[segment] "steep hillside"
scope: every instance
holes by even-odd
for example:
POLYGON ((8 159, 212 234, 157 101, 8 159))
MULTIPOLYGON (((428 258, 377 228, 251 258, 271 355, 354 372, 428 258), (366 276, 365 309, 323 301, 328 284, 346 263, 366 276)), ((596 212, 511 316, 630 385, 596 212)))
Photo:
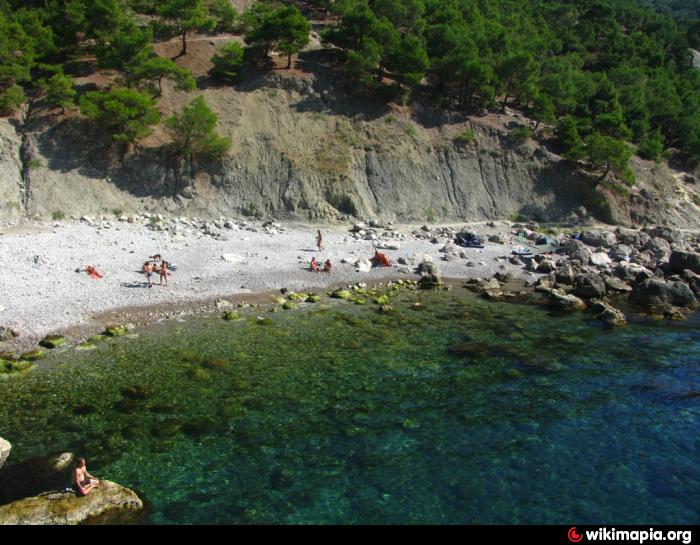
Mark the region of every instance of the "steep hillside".
MULTIPOLYGON (((332 221, 347 216, 401 220, 472 220, 522 217, 555 221, 583 219, 590 212, 605 221, 627 224, 660 223, 681 227, 700 226, 699 189, 692 176, 683 176, 662 165, 636 159, 632 162, 639 183, 624 196, 601 188, 594 192, 593 178, 543 145, 531 140, 518 146, 507 137, 513 126, 535 123, 512 111, 476 116, 446 112, 417 101, 409 108, 373 103, 353 97, 339 82, 327 53, 312 44, 300 57, 294 70, 277 70, 248 74, 237 87, 215 85, 205 77, 212 53, 234 37, 193 38, 187 56, 177 60, 197 75, 200 89, 192 93, 179 92, 167 82, 158 106, 164 116, 178 110, 196 94, 202 94, 219 117, 218 130, 233 140, 232 150, 219 166, 181 173, 169 158, 162 127, 123 158, 96 128, 74 111, 64 114, 34 104, 27 122, 0 120, 0 220, 16 222, 21 214, 43 218, 89 215, 118 215, 144 211, 156 213, 210 217, 241 215, 332 221), (468 144, 458 138, 470 126, 474 131, 474 140, 468 144)), ((108 86, 116 74, 107 71, 89 72, 75 81, 82 91, 108 86)), ((169 56, 179 46, 176 41, 158 44, 158 53, 169 56)))

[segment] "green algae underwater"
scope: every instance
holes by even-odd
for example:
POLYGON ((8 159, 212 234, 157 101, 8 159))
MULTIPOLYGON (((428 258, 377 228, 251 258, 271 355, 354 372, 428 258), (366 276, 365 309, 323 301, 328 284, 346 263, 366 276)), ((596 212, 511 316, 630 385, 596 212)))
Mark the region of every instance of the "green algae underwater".
POLYGON ((151 505, 150 521, 157 524, 238 523, 410 523, 689 524, 700 519, 700 321, 696 315, 683 322, 635 321, 623 329, 609 330, 584 315, 553 316, 541 308, 520 304, 487 302, 457 288, 448 292, 408 292, 392 297, 393 313, 379 313, 377 305, 330 301, 272 314, 255 308, 238 320, 204 317, 153 325, 139 330, 137 338, 107 338, 90 351, 58 349, 28 373, 0 382, 0 434, 14 444, 9 464, 52 452, 70 451, 87 458, 91 473, 137 490, 151 505), (269 319, 258 324, 255 311, 269 319))

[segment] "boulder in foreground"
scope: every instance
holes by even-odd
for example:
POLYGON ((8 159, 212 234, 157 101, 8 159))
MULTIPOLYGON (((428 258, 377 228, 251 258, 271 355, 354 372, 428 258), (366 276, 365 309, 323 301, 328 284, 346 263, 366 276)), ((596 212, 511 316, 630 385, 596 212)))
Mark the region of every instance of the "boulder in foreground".
POLYGON ((110 481, 102 480, 100 487, 85 497, 78 497, 73 491, 65 492, 47 492, 34 497, 22 499, 0 507, 0 525, 70 525, 94 522, 109 517, 126 516, 140 512, 143 508, 143 503, 133 491, 110 481))

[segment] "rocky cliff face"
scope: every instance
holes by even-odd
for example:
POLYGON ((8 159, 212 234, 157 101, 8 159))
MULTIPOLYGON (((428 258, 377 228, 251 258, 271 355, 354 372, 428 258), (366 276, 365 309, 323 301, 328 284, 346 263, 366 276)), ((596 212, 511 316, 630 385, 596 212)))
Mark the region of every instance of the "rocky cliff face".
POLYGON ((0 119, 0 221, 18 222, 24 210, 24 191, 22 174, 24 169, 22 164, 20 151, 22 144, 22 140, 12 124, 7 119, 0 119))
MULTIPOLYGON (((557 221, 572 216, 582 205, 605 216, 601 219, 628 224, 651 222, 683 227, 700 225, 697 189, 675 190, 682 184, 667 168, 636 162, 641 184, 625 197, 592 191, 591 181, 558 156, 537 143, 511 144, 506 136, 511 125, 525 120, 514 115, 452 118, 441 111, 419 110, 411 114, 356 102, 320 80, 275 74, 262 77, 240 88, 214 87, 200 91, 219 116, 219 130, 234 140, 230 156, 215 167, 182 170, 169 159, 163 134, 156 134, 134 152, 121 159, 99 135, 75 114, 68 118, 36 118, 23 126, 24 142, 7 122, 0 121, 0 197, 6 201, 0 219, 17 221, 21 211, 31 216, 117 214, 146 211, 167 214, 213 217, 243 214, 282 218, 334 220, 346 216, 413 221, 507 219, 519 214, 537 220, 557 221), (473 127, 475 141, 465 144, 455 138, 468 127, 473 127), (21 193, 28 186, 26 198, 21 193)), ((164 113, 180 108, 190 97, 169 88, 164 113)))

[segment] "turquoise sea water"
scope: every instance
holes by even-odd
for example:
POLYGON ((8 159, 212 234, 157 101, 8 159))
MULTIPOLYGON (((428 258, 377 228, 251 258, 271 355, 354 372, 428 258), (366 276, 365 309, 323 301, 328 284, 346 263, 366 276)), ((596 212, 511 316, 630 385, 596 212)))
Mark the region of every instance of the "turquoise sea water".
POLYGON ((151 504, 154 523, 441 523, 684 524, 700 522, 700 320, 697 315, 685 322, 640 321, 620 330, 608 330, 583 315, 553 316, 541 308, 515 304, 485 302, 457 289, 445 293, 405 293, 392 300, 395 314, 379 314, 376 306, 336 302, 272 314, 259 310, 274 323, 257 325, 254 314, 230 323, 213 317, 140 329, 138 338, 104 340, 94 352, 62 351, 23 376, 0 382, 0 434, 14 443, 13 461, 54 451, 72 451, 87 458, 92 473, 138 490, 151 504), (421 311, 409 307, 416 299, 425 303, 421 311))

